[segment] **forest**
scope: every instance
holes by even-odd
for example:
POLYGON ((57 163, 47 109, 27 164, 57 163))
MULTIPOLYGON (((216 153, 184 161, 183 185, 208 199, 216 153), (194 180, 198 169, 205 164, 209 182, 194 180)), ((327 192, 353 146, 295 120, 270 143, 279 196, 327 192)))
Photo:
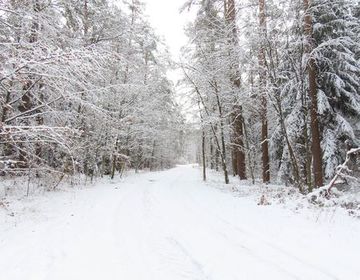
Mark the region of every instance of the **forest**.
POLYGON ((359 280, 360 239, 360 0, 39 0, 0 0, 0 278, 6 280, 120 280, 261 280, 265 279, 359 280))
POLYGON ((1 39, 0 51, 1 75, 1 156, 0 160, 2 176, 29 176, 38 178, 71 176, 80 173, 90 177, 106 175, 114 176, 115 171, 121 170, 126 165, 136 169, 161 169, 173 166, 180 151, 183 120, 180 110, 174 99, 173 87, 166 76, 166 69, 173 66, 163 42, 159 39, 143 14, 144 5, 138 1, 123 1, 120 6, 107 1, 76 0, 54 1, 2 1, 0 9, 1 39))
POLYGON ((205 177, 205 168, 222 169, 226 183, 230 172, 241 180, 250 179, 254 182, 261 177, 263 183, 274 182, 296 186, 302 194, 328 183, 335 175, 337 184, 352 182, 358 186, 359 166, 358 160, 360 133, 360 70, 359 65, 360 6, 358 1, 306 1, 242 1, 238 3, 231 1, 189 1, 184 8, 189 8, 195 4, 199 4, 199 11, 194 22, 187 30, 192 43, 186 47, 186 57, 182 65, 186 82, 192 90, 193 101, 199 105, 202 135, 202 159, 205 177), (341 169, 337 167, 345 162, 341 169))
POLYGON ((144 3, 136 0, 114 3, 105 0, 9 1, 2 3, 0 18, 1 26, 1 148, 0 167, 2 176, 20 176, 61 178, 80 173, 90 177, 108 175, 114 177, 115 172, 126 168, 158 170, 172 167, 188 153, 186 142, 197 141, 197 160, 202 163, 204 180, 207 168, 222 170, 226 184, 230 175, 238 176, 240 180, 271 182, 295 186, 303 193, 311 192, 314 188, 322 186, 339 173, 338 166, 344 162, 348 153, 349 160, 340 171, 343 182, 355 181, 359 171, 356 160, 360 143, 360 47, 360 4, 356 1, 344 0, 264 1, 186 1, 181 10, 183 14, 195 8, 197 17, 185 28, 190 42, 184 47, 181 59, 175 63, 167 49, 166 44, 156 33, 147 20, 144 3), (180 105, 176 102, 175 85, 167 77, 167 70, 181 67, 183 76, 179 83, 186 89, 183 94, 197 111, 187 124, 180 105))

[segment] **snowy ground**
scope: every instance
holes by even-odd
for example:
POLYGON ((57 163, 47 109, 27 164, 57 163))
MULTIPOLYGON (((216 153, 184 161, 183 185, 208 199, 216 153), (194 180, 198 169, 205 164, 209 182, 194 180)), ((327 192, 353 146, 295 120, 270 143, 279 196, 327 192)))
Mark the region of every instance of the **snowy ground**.
POLYGON ((19 200, 8 199, 8 205, 4 200, 0 209, 0 278, 6 280, 73 280, 91 279, 116 280, 141 280, 214 279, 218 280, 245 279, 299 279, 310 280, 333 279, 360 280, 360 221, 339 210, 318 209, 289 203, 274 202, 267 206, 257 206, 261 194, 250 187, 241 187, 235 192, 224 190, 220 177, 213 174, 207 184, 202 183, 199 169, 189 166, 180 166, 169 171, 132 175, 122 180, 99 182, 92 187, 47 193, 43 195, 19 200))

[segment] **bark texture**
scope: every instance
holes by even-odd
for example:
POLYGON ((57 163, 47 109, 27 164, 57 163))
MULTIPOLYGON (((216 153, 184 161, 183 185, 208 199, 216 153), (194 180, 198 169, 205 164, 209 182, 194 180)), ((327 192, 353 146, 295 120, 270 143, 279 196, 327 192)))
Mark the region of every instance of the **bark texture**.
POLYGON ((311 148, 313 159, 314 187, 319 187, 323 185, 322 158, 322 154, 320 142, 319 124, 317 112, 318 112, 317 99, 317 82, 316 84, 317 75, 316 62, 314 58, 310 56, 312 51, 312 45, 311 41, 312 37, 312 17, 309 12, 310 2, 309 0, 304 0, 305 16, 305 26, 304 28, 305 34, 309 40, 307 46, 307 52, 309 56, 307 68, 308 68, 309 84, 310 109, 311 129, 311 135, 312 141, 311 148))
MULTIPOLYGON (((234 138, 233 159, 233 164, 234 174, 239 175, 240 180, 247 179, 246 172, 246 163, 244 143, 244 135, 243 124, 242 107, 239 105, 234 105, 234 112, 232 120, 234 138)), ((236 8, 234 0, 228 0, 224 2, 224 8, 227 22, 231 29, 231 34, 229 39, 230 45, 230 50, 233 55, 233 59, 231 67, 232 73, 230 77, 233 85, 234 91, 234 100, 235 104, 238 103, 238 95, 240 88, 241 84, 239 66, 239 62, 236 55, 235 50, 238 46, 237 30, 236 21, 236 8)))

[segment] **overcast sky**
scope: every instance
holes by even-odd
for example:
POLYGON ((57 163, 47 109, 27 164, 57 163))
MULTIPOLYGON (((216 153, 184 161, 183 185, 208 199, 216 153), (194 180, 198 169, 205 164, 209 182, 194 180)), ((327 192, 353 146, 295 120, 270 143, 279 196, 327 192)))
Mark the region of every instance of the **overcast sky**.
POLYGON ((143 0, 146 4, 146 13, 148 14, 151 25, 156 29, 158 34, 163 36, 166 40, 167 45, 170 47, 170 51, 176 60, 179 56, 180 52, 180 48, 187 43, 187 38, 184 32, 184 27, 191 17, 191 14, 187 10, 180 14, 179 10, 187 0, 143 0))
MULTIPOLYGON (((186 10, 180 14, 180 9, 187 0, 143 0, 146 4, 146 13, 149 17, 150 24, 156 29, 157 34, 164 37, 165 41, 168 46, 174 60, 179 62, 180 51, 181 47, 187 44, 188 39, 184 32, 184 28, 188 22, 194 18, 196 12, 193 8, 190 12, 186 10)), ((187 90, 177 86, 175 92, 175 96, 178 103, 181 107, 185 117, 190 122, 192 122, 194 117, 194 106, 189 103, 189 98, 186 97, 185 93, 187 90)), ((174 70, 169 70, 167 73, 168 78, 173 81, 174 85, 176 85, 179 79, 184 78, 181 69, 176 69, 174 70)))

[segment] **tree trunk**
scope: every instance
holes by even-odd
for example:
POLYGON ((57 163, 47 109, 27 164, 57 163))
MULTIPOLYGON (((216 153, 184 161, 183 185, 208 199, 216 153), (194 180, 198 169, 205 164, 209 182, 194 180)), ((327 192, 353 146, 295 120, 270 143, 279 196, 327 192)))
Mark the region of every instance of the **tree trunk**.
POLYGON ((88 15, 88 0, 84 0, 84 8, 83 13, 84 19, 83 26, 83 30, 85 38, 85 40, 87 39, 88 31, 88 20, 89 22, 88 15))
POLYGON ((214 167, 214 151, 213 140, 211 136, 209 143, 210 149, 210 169, 212 169, 213 171, 214 167))
POLYGON ((205 151, 206 153, 205 148, 205 135, 204 126, 202 129, 202 167, 203 181, 206 181, 206 158, 205 151))
MULTIPOLYGON (((217 103, 218 111, 219 115, 220 135, 220 142, 217 135, 217 130, 211 122, 209 124, 212 131, 217 148, 217 150, 220 154, 222 166, 224 174, 225 183, 228 184, 229 180, 227 168, 226 151, 224 131, 224 125, 223 118, 222 107, 216 82, 210 82, 210 85, 213 87, 217 103)), ((199 89, 194 82, 189 76, 183 68, 183 72, 188 80, 193 85, 194 89, 198 96, 199 100, 199 110, 201 113, 200 101, 205 112, 208 117, 210 116, 209 109, 208 109, 200 92, 199 89)))
MULTIPOLYGON (((317 85, 316 81, 317 75, 316 62, 313 57, 309 57, 307 66, 308 70, 309 80, 310 112, 311 127, 312 143, 311 147, 313 159, 314 187, 319 187, 323 185, 322 158, 322 153, 321 149, 320 140, 319 124, 317 112, 318 112, 317 103, 317 85)), ((312 50, 312 44, 310 40, 312 39, 312 18, 309 12, 309 0, 304 0, 305 16, 305 29, 304 27, 305 34, 309 40, 307 44, 307 54, 310 55, 312 50)))
POLYGON ((305 154, 306 154, 305 158, 304 175, 309 192, 313 191, 312 190, 312 183, 311 164, 312 160, 310 143, 308 129, 308 123, 307 125, 308 119, 308 105, 306 99, 306 93, 303 89, 301 95, 302 102, 303 112, 303 119, 304 123, 303 134, 304 142, 305 154))
POLYGON ((262 176, 264 184, 270 182, 270 164, 268 142, 268 132, 267 109, 266 84, 265 54, 266 25, 265 6, 265 0, 259 0, 259 21, 261 36, 261 45, 259 51, 259 65, 260 71, 259 71, 261 103, 261 113, 260 111, 262 128, 261 129, 261 136, 262 158, 262 176))
POLYGON ((301 184, 299 168, 296 157, 289 138, 288 135, 287 129, 283 112, 281 100, 279 97, 276 97, 276 100, 278 108, 279 120, 281 125, 281 129, 285 139, 286 145, 287 145, 291 163, 293 175, 296 183, 302 193, 303 191, 301 184))
MULTIPOLYGON (((10 108, 9 104, 10 100, 13 82, 11 79, 9 89, 6 90, 6 94, 3 107, 2 108, 2 113, 0 127, 0 129, 3 123, 4 125, 6 118, 7 120, 9 110, 10 108)), ((5 144, 4 143, 4 148, 3 152, 5 157, 12 156, 14 152, 13 146, 11 143, 11 138, 9 134, 6 134, 1 137, 0 138, 5 144)))
MULTIPOLYGON (((239 69, 239 62, 235 50, 239 47, 238 44, 236 20, 236 8, 234 0, 228 0, 224 2, 224 8, 226 20, 231 29, 231 34, 229 39, 230 47, 230 53, 232 61, 231 69, 231 77, 230 77, 234 90, 234 103, 237 104, 238 102, 238 94, 240 89, 241 83, 239 69)), ((243 130, 243 124, 242 107, 239 105, 234 105, 234 112, 232 122, 233 126, 234 138, 234 143, 232 155, 233 155, 233 164, 234 174, 239 175, 240 180, 246 179, 246 172, 245 149, 243 139, 244 135, 243 130)))
POLYGON ((226 147, 225 143, 224 126, 223 115, 221 102, 220 99, 218 89, 216 82, 215 81, 214 86, 216 97, 218 108, 220 123, 220 128, 221 148, 221 158, 224 175, 225 183, 227 184, 229 183, 228 170, 227 172, 226 147))
MULTIPOLYGON (((202 144, 201 142, 202 150, 202 156, 201 154, 202 160, 201 159, 202 164, 202 169, 203 181, 206 181, 206 159, 205 140, 206 142, 205 135, 205 130, 203 118, 201 111, 200 101, 199 99, 198 102, 198 107, 200 115, 201 128, 202 134, 202 144)), ((199 98, 200 99, 200 95, 199 98)))
POLYGON ((252 183, 255 184, 254 164, 253 161, 251 154, 249 142, 246 126, 244 121, 243 123, 244 125, 243 127, 245 139, 246 148, 248 152, 248 157, 247 155, 248 160, 248 164, 251 178, 252 179, 252 183))
POLYGON ((116 155, 113 155, 112 161, 111 172, 111 179, 114 179, 116 168, 117 159, 116 155))
POLYGON ((229 178, 227 169, 226 156, 225 140, 223 128, 223 124, 221 124, 220 133, 221 131, 221 136, 222 154, 221 161, 222 159, 222 164, 224 175, 225 183, 228 184, 229 184, 229 178))
MULTIPOLYGON (((220 152, 218 148, 216 147, 218 146, 215 146, 215 171, 219 171, 219 159, 220 157, 219 152, 220 152)), ((215 126, 214 129, 214 134, 216 135, 217 133, 217 126, 215 126)), ((214 136, 214 140, 216 141, 216 138, 215 137, 217 136, 214 136)), ((216 144, 216 142, 214 143, 216 144)))
POLYGON ((240 179, 242 180, 247 179, 246 172, 245 154, 244 149, 244 131, 243 126, 244 126, 242 114, 241 115, 242 110, 241 106, 236 106, 234 111, 240 113, 235 116, 235 118, 234 125, 236 133, 235 143, 236 147, 235 154, 236 154, 236 158, 237 174, 238 174, 240 179))
POLYGON ((237 161, 236 152, 236 148, 233 148, 231 152, 231 159, 232 165, 233 175, 234 177, 237 176, 237 161))
POLYGON ((111 179, 113 179, 115 175, 116 168, 117 162, 118 145, 118 137, 115 142, 114 150, 113 153, 112 158, 111 175, 111 179))

